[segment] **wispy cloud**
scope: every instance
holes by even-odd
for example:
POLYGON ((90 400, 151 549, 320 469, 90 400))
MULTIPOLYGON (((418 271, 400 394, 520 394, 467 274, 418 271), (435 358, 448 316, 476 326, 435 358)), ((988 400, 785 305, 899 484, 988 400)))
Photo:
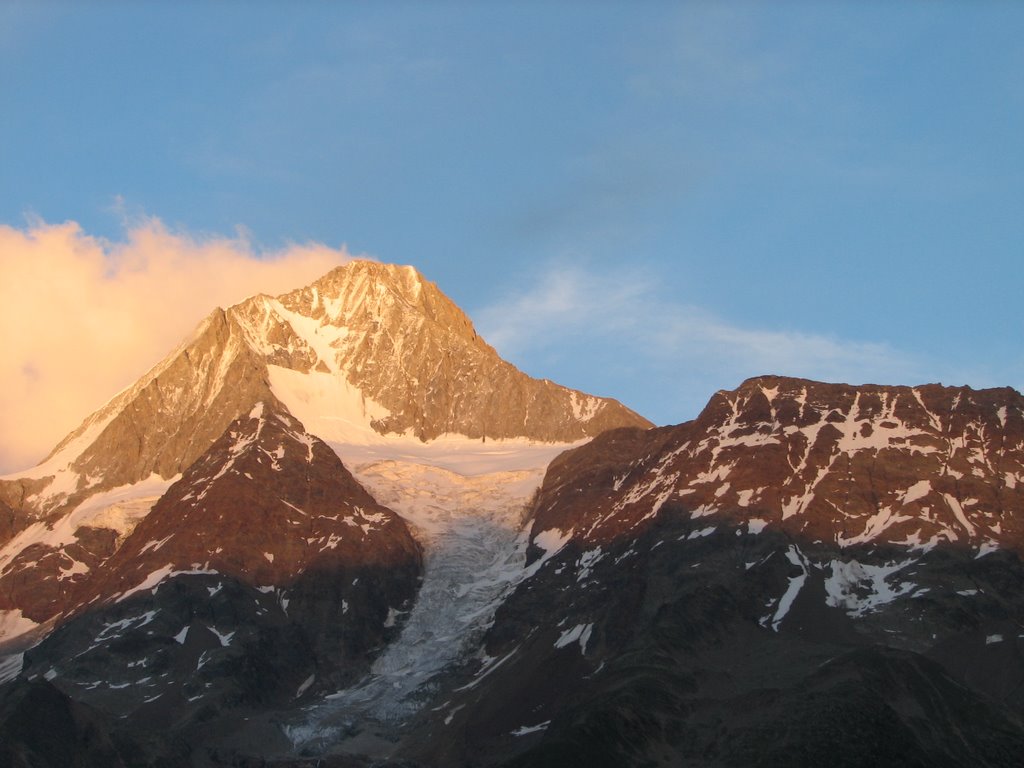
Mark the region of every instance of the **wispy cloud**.
POLYGON ((626 270, 600 272, 576 267, 554 266, 519 292, 474 313, 481 333, 504 355, 533 373, 542 367, 564 369, 550 374, 578 387, 604 388, 599 394, 634 393, 628 404, 658 422, 678 422, 692 417, 716 389, 733 387, 746 378, 767 373, 853 383, 916 383, 924 367, 921 360, 882 341, 845 339, 809 331, 771 327, 751 327, 729 321, 704 307, 672 300, 659 292, 657 276, 626 270), (583 366, 585 373, 573 372, 576 366, 583 366))
POLYGON ((87 235, 76 223, 50 224, 36 220, 21 228, 0 225, 0 325, 3 329, 3 353, 0 357, 0 472, 16 471, 39 461, 57 441, 94 410, 156 363, 216 306, 228 306, 258 292, 275 294, 306 284, 351 257, 344 248, 331 248, 317 244, 295 245, 265 253, 251 243, 244 231, 233 237, 199 237, 171 231, 155 218, 139 218, 127 225, 123 241, 112 242, 87 235))

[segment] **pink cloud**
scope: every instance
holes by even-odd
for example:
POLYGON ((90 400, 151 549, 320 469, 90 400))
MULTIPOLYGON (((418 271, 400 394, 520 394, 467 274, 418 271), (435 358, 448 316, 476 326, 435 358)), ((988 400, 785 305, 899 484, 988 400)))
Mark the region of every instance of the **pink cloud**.
POLYGON ((75 222, 52 225, 37 220, 24 229, 0 225, 0 328, 4 329, 0 359, 0 474, 22 469, 37 463, 68 432, 120 390, 128 386, 179 343, 201 319, 217 306, 228 306, 257 293, 277 294, 305 284, 351 258, 346 249, 314 244, 292 245, 273 252, 260 252, 244 237, 197 237, 169 231, 158 219, 147 219, 129 229, 123 242, 112 242, 86 234, 75 222))

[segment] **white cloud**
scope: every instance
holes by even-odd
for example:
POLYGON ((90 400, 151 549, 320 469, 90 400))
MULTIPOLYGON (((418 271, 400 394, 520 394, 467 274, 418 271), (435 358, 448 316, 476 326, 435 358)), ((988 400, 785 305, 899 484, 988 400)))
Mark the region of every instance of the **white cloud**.
POLYGON ((620 280, 598 278, 576 269, 556 268, 548 271, 530 290, 475 313, 484 338, 503 354, 511 356, 522 354, 542 346, 563 346, 569 338, 624 333, 636 322, 632 309, 642 304, 651 291, 649 284, 636 278, 620 280))
POLYGON ((343 247, 336 249, 317 244, 294 245, 272 252, 259 252, 242 233, 234 237, 195 237, 170 231, 157 219, 145 219, 127 229, 123 242, 112 242, 87 235, 75 222, 53 225, 36 220, 23 229, 0 225, 0 326, 3 330, 3 348, 0 357, 0 473, 21 469, 34 464, 85 417, 164 357, 200 320, 217 306, 228 306, 258 292, 277 294, 308 283, 351 257, 343 247))
POLYGON ((656 277, 631 270, 598 273, 575 267, 556 266, 539 276, 533 286, 475 313, 481 334, 505 356, 535 375, 540 367, 559 382, 622 398, 630 406, 659 423, 675 423, 691 418, 717 389, 735 387, 745 378, 766 373, 849 383, 918 383, 923 362, 882 342, 843 339, 805 331, 749 327, 728 321, 701 307, 663 298, 656 277))

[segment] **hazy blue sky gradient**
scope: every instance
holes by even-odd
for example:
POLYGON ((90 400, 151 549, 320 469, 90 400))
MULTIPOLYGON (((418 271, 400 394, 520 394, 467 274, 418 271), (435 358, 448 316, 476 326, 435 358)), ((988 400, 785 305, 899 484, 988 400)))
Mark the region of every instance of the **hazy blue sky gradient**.
POLYGON ((119 241, 133 221, 149 216, 196 238, 244 233, 262 249, 312 240, 418 268, 470 314, 498 350, 529 373, 619 399, 661 424, 691 419, 715 389, 735 387, 745 376, 774 373, 853 382, 1024 385, 1022 286, 1024 273, 1024 2, 395 3, 3 3, 0 13, 0 223, 26 229, 30 216, 52 223, 74 220, 89 234, 119 241))

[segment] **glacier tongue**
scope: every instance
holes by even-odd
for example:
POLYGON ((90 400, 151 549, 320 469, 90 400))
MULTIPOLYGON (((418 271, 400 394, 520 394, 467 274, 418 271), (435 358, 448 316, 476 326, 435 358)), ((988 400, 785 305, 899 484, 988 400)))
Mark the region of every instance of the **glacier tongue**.
POLYGON ((382 730, 384 739, 429 700, 436 689, 432 679, 450 665, 471 655, 492 621, 497 606, 524 575, 527 540, 523 513, 543 477, 544 467, 466 476, 439 467, 389 460, 357 465, 352 473, 382 503, 405 517, 425 551, 425 575, 416 603, 407 617, 401 634, 375 662, 368 677, 358 685, 332 695, 308 712, 305 723, 288 729, 289 735, 298 746, 328 747, 369 730, 382 730))

